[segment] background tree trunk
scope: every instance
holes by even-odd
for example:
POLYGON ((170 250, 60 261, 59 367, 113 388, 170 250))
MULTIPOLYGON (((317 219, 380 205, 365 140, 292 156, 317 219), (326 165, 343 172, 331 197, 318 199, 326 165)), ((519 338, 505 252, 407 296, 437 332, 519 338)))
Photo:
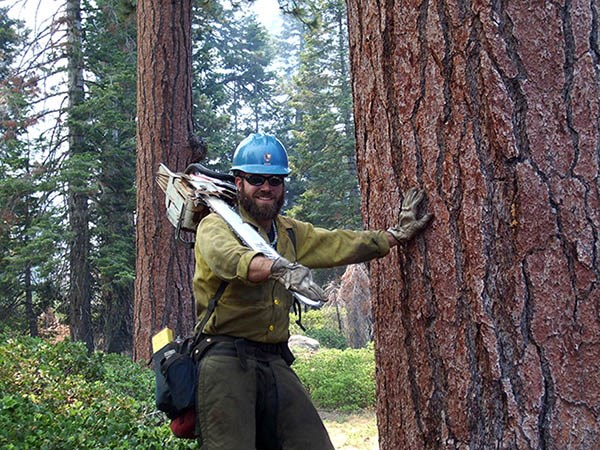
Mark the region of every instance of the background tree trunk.
MULTIPOLYGON (((71 338, 75 341, 83 341, 90 352, 94 349, 94 341, 91 312, 91 276, 89 256, 90 248, 89 216, 87 182, 87 174, 81 174, 70 177, 68 197, 69 224, 72 235, 69 242, 69 321, 71 338)), ((81 108, 84 101, 84 85, 83 68, 81 8, 79 0, 69 0, 67 4, 68 36, 68 64, 69 136, 68 141, 71 167, 75 174, 76 169, 85 159, 87 151, 83 134, 83 125, 85 121, 81 108)))
POLYGON ((346 311, 343 329, 349 347, 357 349, 365 347, 372 339, 372 324, 369 279, 365 264, 353 264, 348 266, 341 278, 341 284, 339 290, 336 295, 338 302, 343 302, 346 311))
POLYGON ((362 211, 370 229, 393 225, 403 192, 413 185, 425 188, 429 195, 428 207, 436 216, 431 228, 414 243, 371 265, 378 371, 378 420, 382 449, 462 448, 593 449, 600 443, 599 165, 599 93, 598 2, 535 2, 434 0, 373 3, 361 0, 348 0, 359 176, 363 194, 362 211))
POLYGON ((133 317, 132 304, 132 290, 130 284, 114 286, 111 290, 102 293, 103 305, 106 305, 106 318, 103 324, 104 346, 105 351, 115 353, 125 353, 130 354, 132 346, 132 321, 133 317))
POLYGON ((191 334, 194 323, 192 288, 193 251, 175 243, 173 226, 166 220, 164 195, 154 180, 160 163, 165 163, 173 170, 184 170, 191 155, 188 139, 192 132, 191 67, 191 0, 171 2, 156 0, 142 0, 137 3, 138 24, 137 155, 137 171, 136 175, 137 195, 136 239, 137 247, 134 305, 134 359, 147 359, 151 353, 151 335, 167 325, 180 335, 191 334))

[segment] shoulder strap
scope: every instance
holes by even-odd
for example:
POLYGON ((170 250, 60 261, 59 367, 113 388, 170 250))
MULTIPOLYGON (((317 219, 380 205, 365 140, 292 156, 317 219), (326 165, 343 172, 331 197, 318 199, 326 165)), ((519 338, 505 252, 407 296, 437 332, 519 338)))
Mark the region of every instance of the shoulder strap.
POLYGON ((286 231, 293 245, 294 249, 294 250, 296 253, 297 245, 295 232, 293 228, 286 228, 286 231))
POLYGON ((209 302, 207 310, 203 318, 198 327, 197 336, 201 335, 208 321, 212 315, 216 307, 219 300, 228 284, 228 282, 223 280, 220 284, 215 294, 209 302))

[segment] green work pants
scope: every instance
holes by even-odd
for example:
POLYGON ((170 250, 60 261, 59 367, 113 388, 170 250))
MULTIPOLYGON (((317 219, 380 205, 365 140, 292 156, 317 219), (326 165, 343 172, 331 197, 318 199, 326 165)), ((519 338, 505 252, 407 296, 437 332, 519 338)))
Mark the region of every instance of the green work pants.
POLYGON ((200 450, 334 450, 327 432, 308 394, 295 373, 278 354, 262 360, 249 356, 242 364, 239 357, 210 351, 200 360, 197 403, 200 450))

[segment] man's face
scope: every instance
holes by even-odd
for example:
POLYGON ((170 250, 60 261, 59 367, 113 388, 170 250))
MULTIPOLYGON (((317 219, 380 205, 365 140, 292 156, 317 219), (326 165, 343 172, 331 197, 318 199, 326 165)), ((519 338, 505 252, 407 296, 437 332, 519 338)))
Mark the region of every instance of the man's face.
POLYGON ((283 177, 276 175, 265 175, 241 174, 235 179, 238 190, 238 198, 241 206, 256 220, 271 220, 275 218, 282 208, 285 199, 283 177))

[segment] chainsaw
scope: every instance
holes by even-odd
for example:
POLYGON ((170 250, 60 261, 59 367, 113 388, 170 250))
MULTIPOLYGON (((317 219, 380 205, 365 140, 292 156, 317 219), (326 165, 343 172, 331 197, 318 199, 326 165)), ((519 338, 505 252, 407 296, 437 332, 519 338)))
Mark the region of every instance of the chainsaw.
MULTIPOLYGON (((194 245, 194 241, 187 240, 182 237, 182 231, 195 232, 197 226, 201 219, 212 211, 221 217, 244 244, 253 250, 260 252, 269 259, 276 260, 281 256, 251 225, 243 221, 235 209, 237 191, 233 176, 210 170, 199 164, 192 164, 186 168, 185 173, 175 173, 169 170, 165 165, 161 163, 157 175, 157 182, 160 188, 165 192, 166 202, 166 211, 168 219, 176 229, 176 237, 178 241, 190 247, 194 245)), ((302 303, 315 308, 321 307, 323 303, 308 298, 298 292, 292 291, 293 295, 302 303)))

